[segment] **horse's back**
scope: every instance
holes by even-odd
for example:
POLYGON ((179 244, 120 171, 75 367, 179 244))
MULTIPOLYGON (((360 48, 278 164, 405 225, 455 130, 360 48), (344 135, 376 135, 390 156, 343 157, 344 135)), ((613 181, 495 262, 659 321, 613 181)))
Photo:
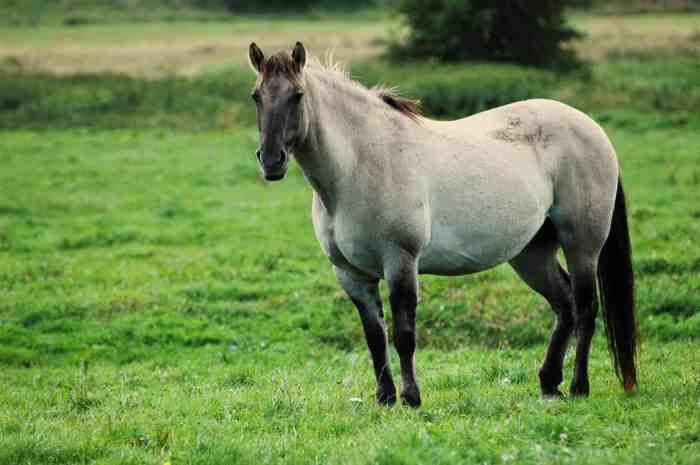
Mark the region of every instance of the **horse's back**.
MULTIPOLYGON (((426 164, 432 183, 430 207, 431 211, 431 238, 426 248, 422 268, 429 273, 450 274, 479 271, 509 260, 523 249, 536 233, 547 217, 559 213, 559 203, 564 199, 581 197, 581 190, 602 190, 601 197, 609 197, 610 185, 617 180, 617 170, 614 154, 607 138, 598 125, 582 113, 561 103, 549 100, 529 100, 504 106, 455 121, 443 122, 426 121, 427 129, 435 132, 438 152, 428 155, 436 162, 426 164)), ((596 197, 596 193, 586 192, 585 196, 596 197)))
MULTIPOLYGON (((513 103, 473 115, 459 120, 442 122, 427 120, 428 129, 449 138, 462 147, 460 151, 465 157, 463 170, 470 171, 475 163, 494 163, 503 167, 503 174, 508 175, 507 171, 512 171, 532 187, 543 186, 554 191, 567 189, 576 182, 599 182, 608 190, 616 190, 618 171, 616 154, 608 137, 599 125, 591 118, 577 109, 557 101, 544 99, 533 99, 513 103)), ((541 191, 540 195, 547 196, 547 192, 541 191)))

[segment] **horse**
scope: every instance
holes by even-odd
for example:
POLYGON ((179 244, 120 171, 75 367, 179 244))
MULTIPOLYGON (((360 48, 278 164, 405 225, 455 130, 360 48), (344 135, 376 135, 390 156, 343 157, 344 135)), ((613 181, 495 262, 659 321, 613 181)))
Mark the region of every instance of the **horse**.
POLYGON ((388 338, 378 286, 382 278, 387 283, 393 320, 392 338, 400 360, 402 386, 401 403, 415 408, 422 404, 414 364, 416 344, 415 323, 420 274, 451 276, 480 272, 507 262, 527 285, 546 299, 555 314, 556 321, 539 375, 541 396, 562 397, 563 363, 569 340, 575 330, 577 342, 570 396, 589 396, 588 360, 599 303, 602 307, 613 368, 626 392, 637 387, 637 341, 632 260, 625 201, 615 150, 602 128, 584 113, 557 101, 538 99, 517 102, 452 121, 438 121, 421 115, 416 101, 400 97, 393 89, 381 86, 369 88, 350 78, 340 66, 310 57, 298 41, 291 52, 283 51, 266 57, 254 42, 249 47, 248 60, 257 78, 251 95, 256 106, 260 145, 255 155, 262 175, 267 182, 284 179, 292 153, 313 190, 312 217, 314 232, 341 285, 359 312, 377 381, 376 402, 389 406, 398 400, 388 356, 388 338), (556 256, 561 247, 566 261, 566 270, 556 256))

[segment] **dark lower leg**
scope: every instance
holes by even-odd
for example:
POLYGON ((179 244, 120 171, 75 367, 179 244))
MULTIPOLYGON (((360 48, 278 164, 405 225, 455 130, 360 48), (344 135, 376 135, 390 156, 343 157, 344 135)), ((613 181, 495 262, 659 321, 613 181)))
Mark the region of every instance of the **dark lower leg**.
POLYGON ((548 298, 550 304, 557 317, 556 325, 552 334, 545 358, 539 373, 542 395, 563 397, 559 387, 563 379, 563 364, 569 340, 573 331, 574 324, 572 311, 573 307, 570 278, 567 272, 557 263, 552 280, 554 284, 548 298))
POLYGON ((557 322, 555 328, 552 334, 545 359, 539 373, 540 383, 543 396, 563 396, 558 387, 563 379, 563 363, 568 343, 573 327, 573 323, 570 314, 564 316, 558 315, 557 322))
POLYGON ((595 330, 595 321, 597 314, 597 306, 595 280, 592 276, 578 279, 574 278, 575 316, 576 329, 578 339, 576 349, 576 357, 573 377, 570 390, 572 395, 579 396, 588 396, 590 389, 588 374, 588 361, 592 338, 595 330))
POLYGON ((383 312, 381 306, 381 302, 377 301, 378 315, 375 316, 374 312, 369 312, 364 303, 353 299, 354 302, 360 314, 368 347, 371 353, 377 386, 376 398, 379 403, 391 405, 395 403, 396 399, 396 390, 393 379, 389 362, 387 347, 388 343, 385 325, 383 318, 383 312))
POLYGON ((377 386, 376 398, 379 403, 390 405, 396 402, 396 391, 389 363, 388 350, 388 342, 381 301, 378 289, 378 281, 367 281, 359 278, 343 270, 335 269, 340 283, 355 305, 360 315, 367 343, 372 359, 377 386))
POLYGON ((421 403, 420 393, 415 374, 414 359, 416 344, 415 321, 418 291, 417 284, 417 276, 415 261, 408 260, 404 257, 393 270, 386 274, 390 290, 390 297, 393 319, 393 337, 396 349, 400 357, 402 384, 401 398, 404 403, 413 407, 418 407, 421 403))
POLYGON ((402 391, 401 396, 404 403, 414 407, 420 406, 421 402, 419 389, 415 375, 414 356, 416 344, 415 337, 415 318, 416 298, 415 294, 398 294, 399 291, 392 291, 391 296, 391 301, 394 319, 394 326, 393 337, 395 346, 400 358, 402 383, 402 391))

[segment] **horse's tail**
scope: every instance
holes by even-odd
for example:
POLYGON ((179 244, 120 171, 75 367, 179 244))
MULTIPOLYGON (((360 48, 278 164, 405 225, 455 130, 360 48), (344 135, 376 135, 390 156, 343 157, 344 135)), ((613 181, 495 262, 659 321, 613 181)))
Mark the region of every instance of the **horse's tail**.
POLYGON ((615 371, 626 392, 631 391, 637 383, 636 372, 636 363, 638 339, 638 330, 635 313, 634 279, 629 231, 627 222, 626 205, 622 185, 619 180, 610 233, 600 255, 598 267, 598 279, 609 349, 615 371))

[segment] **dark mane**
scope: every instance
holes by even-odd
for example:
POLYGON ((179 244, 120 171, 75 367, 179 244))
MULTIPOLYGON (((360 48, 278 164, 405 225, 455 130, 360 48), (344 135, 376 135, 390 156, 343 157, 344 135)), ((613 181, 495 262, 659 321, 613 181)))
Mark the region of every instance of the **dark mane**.
MULTIPOLYGON (((422 116, 418 101, 399 96, 395 89, 381 85, 367 89, 373 94, 390 107, 402 114, 415 121, 422 116)), ((272 75, 280 74, 294 82, 298 82, 300 71, 291 56, 288 52, 282 51, 269 57, 264 63, 262 69, 263 80, 272 75)), ((326 64, 322 64, 318 59, 311 58, 309 66, 314 69, 319 69, 332 74, 337 78, 366 89, 362 84, 355 80, 351 79, 340 63, 334 62, 329 54, 326 64)))
POLYGON ((401 113, 414 120, 416 120, 422 115, 420 110, 418 101, 401 97, 395 94, 392 90, 376 90, 376 95, 388 105, 401 113))

